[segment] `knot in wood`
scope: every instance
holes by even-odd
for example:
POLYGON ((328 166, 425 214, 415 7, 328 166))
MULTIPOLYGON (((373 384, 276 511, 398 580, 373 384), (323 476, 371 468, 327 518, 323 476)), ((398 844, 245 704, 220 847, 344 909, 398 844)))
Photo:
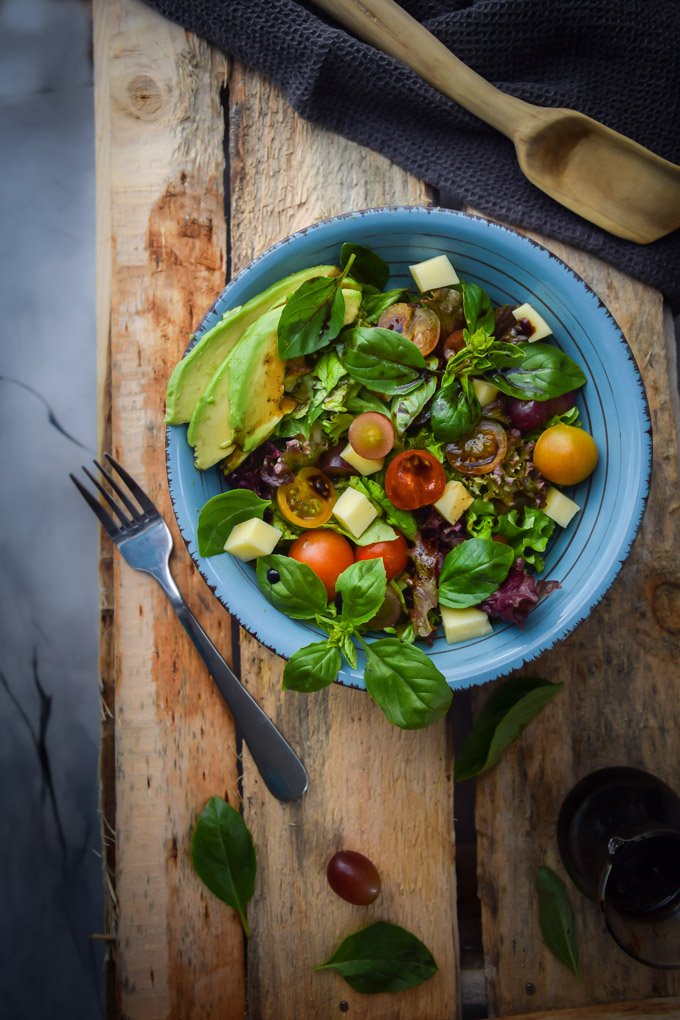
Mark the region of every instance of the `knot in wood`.
POLYGON ((658 625, 664 630, 672 634, 680 634, 680 585, 674 582, 664 580, 655 585, 651 594, 651 606, 654 617, 658 625))
POLYGON ((162 89, 154 79, 147 74, 138 74, 127 84, 127 92, 131 113, 140 120, 151 120, 155 119, 164 106, 164 99, 162 89))

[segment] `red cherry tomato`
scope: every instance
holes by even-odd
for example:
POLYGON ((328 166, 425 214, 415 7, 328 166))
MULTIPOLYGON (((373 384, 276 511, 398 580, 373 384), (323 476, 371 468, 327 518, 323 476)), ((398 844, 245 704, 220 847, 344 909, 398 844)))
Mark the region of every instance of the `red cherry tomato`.
POLYGON ((446 485, 446 477, 444 469, 437 459, 428 450, 412 449, 399 453, 390 461, 385 478, 385 489, 388 497, 397 508, 405 510, 412 510, 435 503, 442 495, 446 485))
POLYGON ((362 854, 354 851, 339 851, 330 860, 327 867, 327 878, 330 886, 337 895, 348 902, 357 905, 367 905, 375 901, 381 890, 381 881, 379 873, 374 864, 362 854))
POLYGON ((351 545, 344 537, 330 530, 321 529, 307 531, 293 542, 288 553, 291 557, 309 566, 323 583, 330 600, 335 596, 335 584, 340 574, 354 562, 354 553, 351 545))
POLYGON ((403 535, 399 535, 393 540, 378 542, 356 548, 355 561, 377 558, 382 558, 385 568, 387 579, 389 581, 401 574, 407 566, 408 560, 408 545, 403 535))

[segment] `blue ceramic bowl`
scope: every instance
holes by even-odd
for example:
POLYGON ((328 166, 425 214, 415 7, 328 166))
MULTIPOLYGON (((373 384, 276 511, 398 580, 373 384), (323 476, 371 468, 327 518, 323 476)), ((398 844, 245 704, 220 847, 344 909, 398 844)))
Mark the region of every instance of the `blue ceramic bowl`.
MULTIPOLYGON (((531 303, 554 329, 554 342, 582 367, 588 379, 579 404, 584 427, 596 438, 601 460, 592 477, 568 493, 583 508, 567 529, 559 533, 550 548, 542 578, 559 581, 560 587, 533 610, 524 629, 494 620, 492 635, 450 646, 440 636, 428 652, 453 688, 481 684, 515 670, 564 638, 590 613, 611 586, 629 552, 641 522, 649 484, 651 464, 650 420, 642 382, 630 349, 614 319, 595 294, 571 269, 540 245, 504 227, 473 216, 435 208, 393 207, 352 213, 321 222, 278 243, 255 260, 228 285, 197 330, 198 336, 217 322, 226 310, 245 301, 287 274, 315 264, 337 262, 341 243, 351 241, 373 248, 393 270, 388 287, 413 286, 408 265, 445 252, 461 277, 483 287, 497 304, 531 303)), ((253 568, 225 554, 205 559, 198 556, 196 534, 199 511, 206 501, 226 487, 218 468, 203 473, 195 469, 184 426, 169 426, 167 432, 167 462, 170 492, 179 527, 198 569, 223 606, 259 641, 282 656, 289 657, 296 649, 319 638, 316 630, 307 623, 290 619, 272 607, 258 589, 253 568)), ((356 670, 344 665, 339 682, 364 688, 362 652, 356 670)))

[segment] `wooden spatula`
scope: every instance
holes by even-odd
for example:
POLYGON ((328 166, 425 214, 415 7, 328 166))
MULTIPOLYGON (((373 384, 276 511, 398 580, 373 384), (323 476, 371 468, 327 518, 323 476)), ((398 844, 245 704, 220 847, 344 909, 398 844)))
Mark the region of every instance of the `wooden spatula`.
POLYGON ((392 0, 313 0, 317 5, 360 37, 407 65, 435 88, 513 140, 521 171, 534 185, 577 214, 617 236, 646 245, 680 227, 680 167, 660 157, 625 136, 574 110, 539 107, 502 93, 456 57, 428 31, 392 0))

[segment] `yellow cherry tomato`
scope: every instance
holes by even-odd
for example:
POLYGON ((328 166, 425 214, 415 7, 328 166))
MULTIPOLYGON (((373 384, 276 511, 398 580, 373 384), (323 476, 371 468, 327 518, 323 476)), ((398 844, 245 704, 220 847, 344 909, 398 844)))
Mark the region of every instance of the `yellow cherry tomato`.
POLYGON ((277 504, 282 515, 289 521, 297 526, 310 529, 319 527, 330 519, 336 496, 334 485, 328 476, 315 467, 306 467, 298 471, 292 482, 279 487, 276 491, 277 504))
POLYGON ((597 446, 591 435, 578 427, 559 423, 545 430, 539 437, 534 448, 533 463, 546 479, 559 485, 571 485, 580 483, 592 473, 598 461, 598 451, 597 446))

